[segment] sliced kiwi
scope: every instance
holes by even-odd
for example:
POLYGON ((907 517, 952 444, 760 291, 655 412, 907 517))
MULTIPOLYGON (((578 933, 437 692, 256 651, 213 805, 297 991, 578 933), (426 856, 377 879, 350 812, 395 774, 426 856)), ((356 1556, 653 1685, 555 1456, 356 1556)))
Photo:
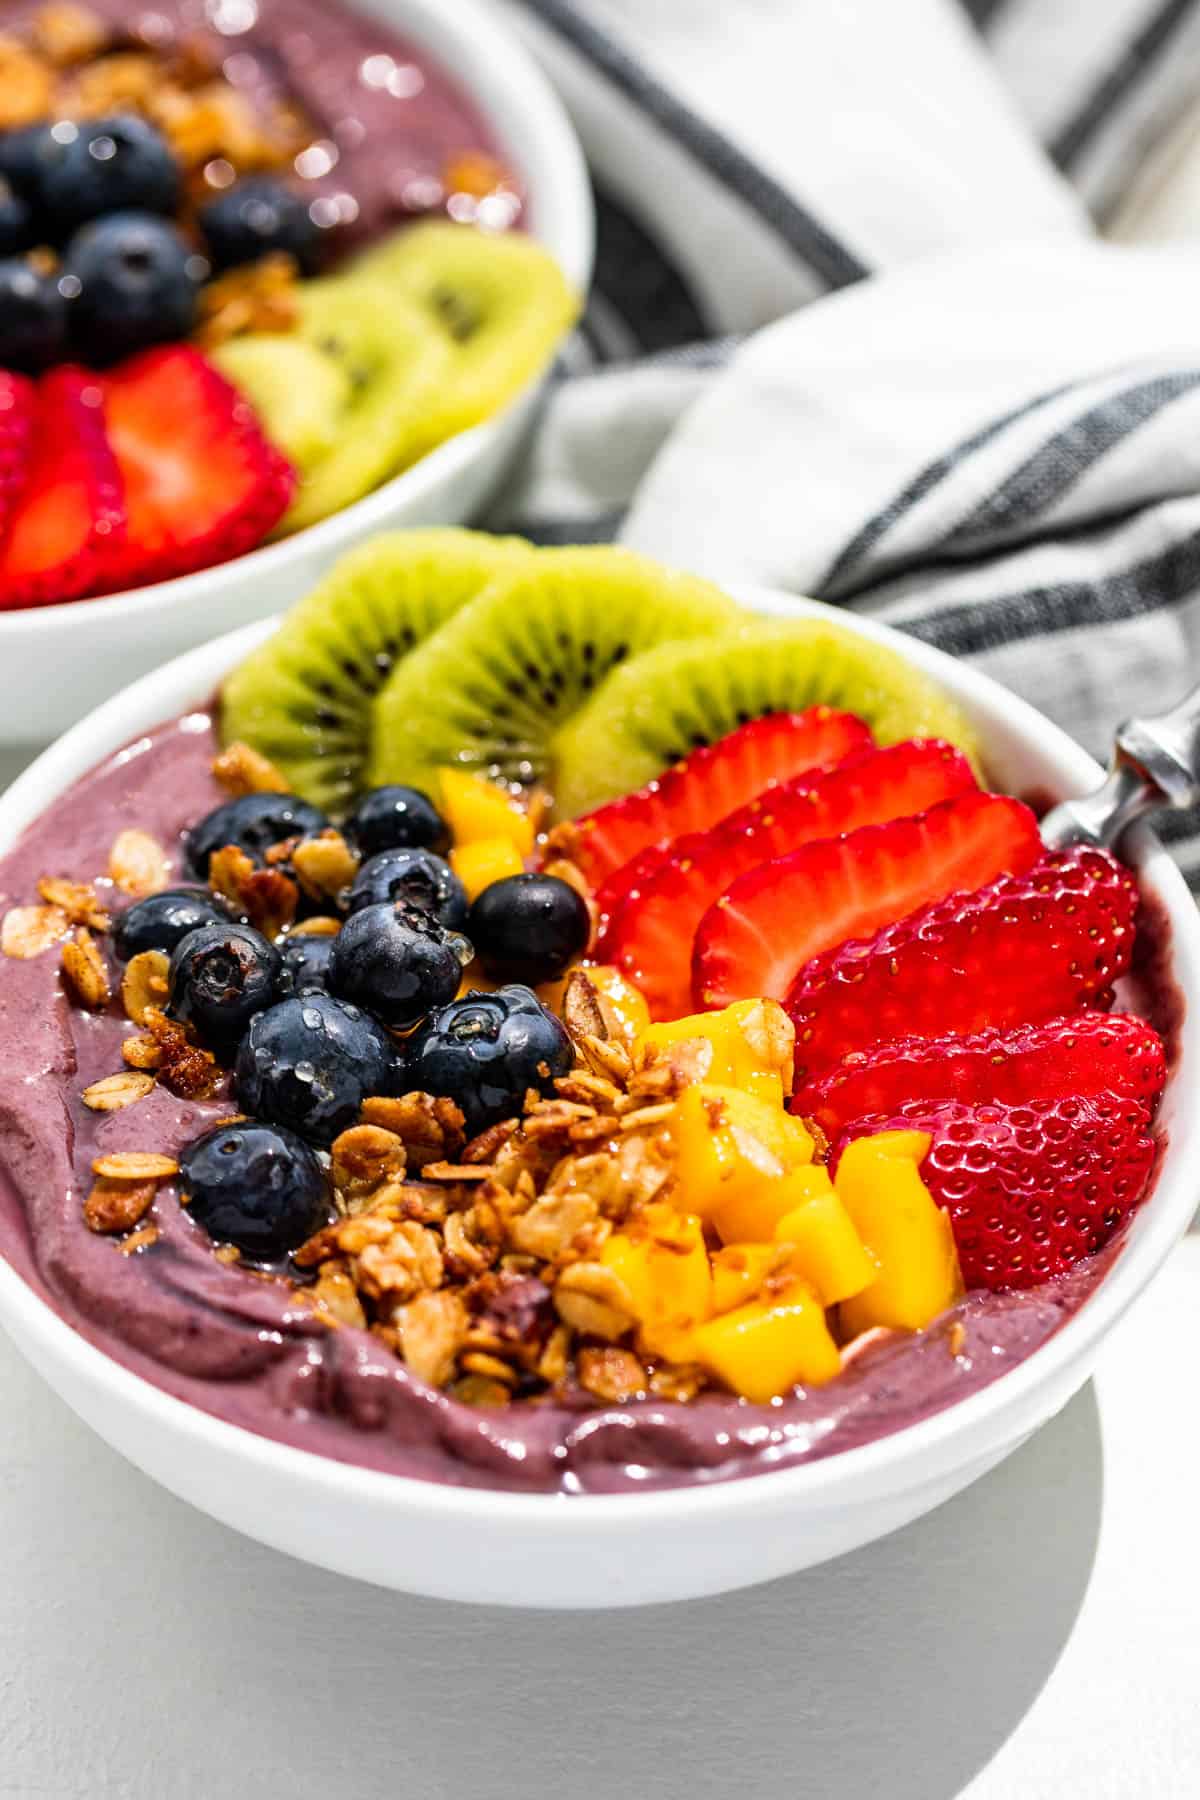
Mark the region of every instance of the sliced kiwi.
POLYGON ((553 737, 617 664, 653 644, 732 630, 746 617, 730 598, 706 582, 669 571, 625 549, 591 547, 542 551, 510 568, 396 668, 376 700, 368 772, 372 784, 395 781, 428 784, 438 766, 459 763, 492 775, 525 782, 545 779, 551 766, 553 737))
POLYGON ((524 540, 454 529, 399 531, 374 538, 343 556, 320 585, 288 613, 279 629, 227 677, 221 696, 220 722, 223 741, 245 740, 281 767, 295 793, 335 814, 349 808, 360 786, 373 698, 399 660, 483 588, 497 571, 534 554, 524 540))
POLYGON ((450 353, 449 368, 423 411, 424 450, 496 413, 543 369, 580 310, 580 301, 551 255, 523 234, 498 234, 446 221, 429 221, 406 228, 360 258, 347 278, 367 280, 410 300, 438 330, 450 353))
POLYGON ((332 357, 297 333, 251 334, 231 340, 210 352, 211 359, 252 404, 268 436, 291 462, 301 476, 307 478, 336 445, 341 424, 354 405, 354 385, 346 362, 332 357))
POLYGON ((646 651, 615 671, 558 735, 552 783, 560 816, 573 816, 638 787, 693 748, 714 741, 755 716, 822 703, 857 714, 869 724, 881 746, 913 735, 945 738, 974 756, 976 740, 964 715, 942 690, 898 653, 823 620, 748 627, 717 645, 671 642, 646 651))

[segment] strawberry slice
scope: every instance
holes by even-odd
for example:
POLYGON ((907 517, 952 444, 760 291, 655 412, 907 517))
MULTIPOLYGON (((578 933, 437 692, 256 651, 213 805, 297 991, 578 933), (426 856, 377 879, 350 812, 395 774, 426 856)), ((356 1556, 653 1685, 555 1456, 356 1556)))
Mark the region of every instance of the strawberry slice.
POLYGON ((955 1099, 970 1103, 991 1101, 1006 1105, 1106 1092, 1138 1100, 1152 1111, 1162 1091, 1166 1073, 1164 1048, 1158 1033, 1147 1022, 1128 1014, 1083 1013, 1034 1024, 933 1038, 908 1037, 865 1051, 851 1052, 826 1074, 814 1078, 794 1095, 790 1110, 816 1122, 831 1141, 862 1115, 892 1112, 911 1101, 955 1099))
POLYGON ((102 391, 98 378, 81 369, 65 365, 41 377, 36 389, 36 410, 24 484, 12 512, 0 552, 0 608, 18 608, 75 599, 95 590, 105 579, 114 557, 119 553, 125 526, 121 477, 106 435, 102 391))
POLYGON ((26 476, 36 413, 36 392, 33 382, 21 375, 0 370, 0 533, 4 529, 14 509, 26 476))
POLYGON ((967 759, 953 747, 933 740, 908 742, 851 757, 830 772, 800 777, 764 793, 705 833, 676 840, 654 868, 644 871, 605 931, 605 956, 642 989, 655 1020, 683 1016, 692 1004, 692 946, 703 915, 738 876, 815 841, 926 810, 943 801, 977 788, 967 759))
POLYGON ((749 721, 713 745, 700 747, 646 786, 583 817, 567 828, 562 850, 578 863, 594 889, 648 846, 708 828, 773 784, 821 766, 830 766, 873 743, 869 728, 853 715, 817 705, 803 712, 771 714, 749 721))
POLYGON ((1034 815, 1023 803, 1004 796, 974 793, 943 802, 919 816, 861 828, 836 839, 827 838, 741 874, 703 916, 696 932, 693 959, 693 988, 696 1005, 716 1009, 744 997, 785 998, 798 974, 811 959, 852 939, 865 938, 912 911, 951 894, 974 891, 1005 873, 1028 869, 1042 850, 1034 815))
POLYGON ((1156 1154, 1147 1108, 1135 1099, 1108 1093, 1035 1099, 1013 1105, 920 1100, 859 1120, 834 1149, 833 1166, 850 1138, 894 1129, 930 1132, 932 1144, 920 1167, 923 1179, 950 1216, 966 1286, 998 1291, 1027 1288, 1068 1270, 1084 1256, 1105 1246, 1146 1196, 1156 1154))
POLYGON ((648 879, 684 844, 700 842, 704 834, 688 834, 682 838, 649 845, 629 861, 618 868, 600 885, 592 896, 598 923, 592 958, 596 962, 608 962, 615 927, 627 903, 640 896, 648 879))
POLYGON ((1105 851, 1081 848, 1047 855, 1028 872, 1004 877, 972 896, 957 894, 908 916, 869 939, 823 954, 802 971, 785 1002, 797 1032, 797 1085, 851 1053, 911 1034, 934 1038, 1044 1020, 1086 1009, 1105 1010, 1112 1000, 1112 984, 1128 969, 1133 943, 1137 891, 1132 875, 1105 851))
POLYGON ((278 522, 295 492, 295 473, 265 437, 248 402, 198 351, 186 345, 171 345, 141 353, 106 376, 106 413, 110 437, 125 483, 129 523, 126 550, 112 585, 131 586, 155 582, 225 561, 256 547, 278 522))

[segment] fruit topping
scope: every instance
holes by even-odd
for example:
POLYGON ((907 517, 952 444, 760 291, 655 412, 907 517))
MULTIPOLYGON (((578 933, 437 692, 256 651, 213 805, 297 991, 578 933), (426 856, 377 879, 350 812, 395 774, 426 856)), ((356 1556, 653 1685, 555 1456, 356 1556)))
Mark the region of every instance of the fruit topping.
POLYGON ((492 883, 523 873, 524 863, 511 837, 496 837, 458 845, 451 850, 449 860, 455 874, 461 882, 469 901, 473 901, 492 883))
POLYGON ((56 278, 35 268, 23 259, 9 257, 0 262, 0 362, 7 369, 36 375, 62 359, 66 352, 68 315, 67 303, 56 278))
POLYGON ((837 768, 792 780, 766 792, 707 832, 677 839, 658 863, 639 878, 608 924, 602 950, 643 992, 656 1018, 675 1017, 691 1004, 693 944, 703 916, 739 876, 809 843, 919 812, 975 788, 975 779, 962 753, 936 741, 916 741, 851 757, 837 768))
POLYGON ((246 1113, 287 1128, 316 1144, 327 1144, 356 1120, 366 1096, 392 1092, 395 1058, 391 1042, 381 1025, 356 1007, 325 994, 305 993, 280 1002, 254 1017, 239 1049, 235 1069, 237 1101, 246 1113))
POLYGON ((845 1189, 844 1166, 868 1133, 891 1132, 914 1136, 924 1182, 950 1217, 966 1286, 1005 1289, 1030 1287, 1064 1271, 1110 1241, 1144 1196, 1156 1155, 1146 1106, 1134 1099, 1103 1093, 1031 1100, 1013 1104, 913 1100, 892 1113, 855 1121, 847 1142, 834 1147, 839 1192, 845 1189))
POLYGON ((314 1151, 291 1131, 248 1120, 218 1126, 191 1142, 181 1154, 178 1187, 189 1216, 217 1242, 232 1244, 251 1258, 274 1259, 296 1248, 325 1223, 331 1208, 328 1182, 314 1151))
POLYGON ((1105 1009, 1111 1002, 1112 983, 1130 966, 1137 892, 1133 877, 1108 852, 1085 848, 1047 854, 1027 872, 1003 877, 974 894, 957 894, 913 913, 864 941, 853 942, 819 956, 799 974, 785 1002, 797 1032, 797 1080, 802 1083, 851 1052, 915 1034, 931 1037, 1041 1021, 1090 1007, 1105 1009))
POLYGON ((350 889, 349 910, 353 915, 362 909, 395 902, 422 911, 447 930, 457 932, 467 929, 468 903, 465 889, 447 861, 426 848, 385 850, 369 858, 360 868, 350 889))
POLYGON ((900 1038, 850 1055, 796 1093, 791 1110, 816 1123, 830 1140, 862 1115, 891 1112, 911 1101, 953 1099, 971 1103, 990 1101, 1009 1105, 1038 1100, 1107 1093, 1137 1099, 1153 1110, 1166 1080, 1165 1052, 1159 1035, 1147 1022, 1127 1014, 1076 1013, 1067 1017, 956 1036, 900 1038))
POLYGON ((332 935, 315 935, 301 932, 288 938, 282 946, 275 995, 280 1000, 306 993, 328 991, 329 966, 335 939, 332 935))
POLYGON ((535 832, 533 816, 513 795, 508 788, 471 773, 445 767, 440 771, 439 788, 443 811, 456 846, 507 839, 521 860, 533 854, 535 832))
POLYGON ((472 904, 466 930, 486 975, 492 980, 533 986, 556 979, 586 948, 592 927, 586 902, 569 883, 549 875, 522 872, 491 883, 472 904))
POLYGON ((18 500, 25 480, 28 452, 34 429, 37 389, 23 376, 0 370, 0 542, 6 524, 18 500))
POLYGON ((112 930, 113 949, 119 960, 125 962, 147 951, 160 951, 169 955, 185 936, 203 926, 230 922, 229 907, 207 888, 196 886, 177 886, 155 892, 129 906, 114 919, 112 930))
POLYGON ((0 551, 0 608, 35 605, 82 595, 103 581, 124 555, 123 483, 105 431, 102 393, 97 381, 80 370, 64 366, 42 377, 38 384, 32 445, 24 484, 10 516, 0 551))
POLYGON ((168 1012, 182 1023, 193 1025, 204 1044, 218 1051, 231 1050, 250 1022, 273 998, 281 960, 275 945, 249 925, 220 921, 195 928, 176 943, 170 959, 168 1012))
POLYGON ((808 962, 848 940, 862 939, 919 908, 954 894, 969 894, 1007 873, 1028 870, 1042 850, 1034 816, 1022 803, 1005 797, 976 793, 940 803, 922 815, 863 827, 839 838, 825 839, 766 863, 739 877, 704 915, 696 931, 693 968, 694 992, 699 1005, 720 1006, 751 994, 783 999, 808 962))
POLYGON ((181 167, 160 131, 149 121, 128 111, 75 123, 60 121, 39 144, 34 169, 38 221, 44 240, 63 245, 79 227, 105 216, 129 211, 171 216, 180 202, 181 167))
POLYGON ((757 1300, 703 1324, 687 1336, 687 1352, 729 1388, 754 1403, 765 1404, 798 1385, 822 1385, 840 1373, 841 1359, 820 1301, 809 1286, 799 1279, 788 1282, 769 1302, 757 1300))
POLYGON ((930 1141, 917 1127, 888 1126, 851 1144, 834 1164, 836 1189, 878 1273, 869 1286, 842 1301, 841 1322, 849 1337, 877 1327, 921 1330, 946 1309, 963 1293, 963 1279, 950 1219, 918 1170, 930 1141))
POLYGON ((295 837, 318 834, 327 826, 327 818, 317 808, 289 793, 251 792, 224 802, 197 822, 186 835, 187 860, 192 871, 201 878, 207 877, 212 856, 219 850, 231 844, 259 863, 272 847, 295 837))
MULTIPOLYGON (((779 1105, 792 1090, 794 1033, 782 1009, 772 1001, 746 1000, 719 1011, 680 1017, 666 1023, 647 1024, 638 1031, 633 1047, 635 1056, 646 1064, 669 1057, 673 1046, 684 1045, 707 1050, 702 1066, 703 1079, 743 1089, 749 1094, 779 1105)), ((595 978, 601 971, 588 969, 589 977, 595 978)))
POLYGON ((29 205, 4 176, 0 174, 0 257, 9 258, 32 246, 34 239, 33 215, 29 205))
POLYGON ((214 267, 219 270, 254 261, 271 252, 287 252, 307 275, 315 274, 325 254, 329 233, 320 226, 321 212, 298 194, 269 176, 244 179, 207 203, 199 212, 198 222, 214 267))
MULTIPOLYGON (((77 354, 92 367, 106 367, 137 352, 187 336, 194 324, 199 280, 206 266, 174 225, 149 213, 128 211, 110 214, 81 229, 68 245, 64 257, 61 289, 70 296, 70 337, 77 354)), ((183 425, 184 419, 168 414, 172 425, 183 425)), ((173 396, 163 391, 163 406, 169 407, 173 396)))
POLYGON ((411 905, 384 903, 356 909, 332 941, 329 969, 329 989, 341 999, 368 1009, 391 1030, 406 1030, 454 998, 459 988, 464 962, 470 959, 470 950, 463 940, 445 930, 431 912, 411 905))
POLYGON ((438 813, 428 795, 410 787, 393 785, 368 790, 362 795, 346 822, 346 832, 363 857, 369 859, 384 850, 422 848, 444 855, 449 843, 447 823, 438 813))
POLYGON ((491 993, 473 992, 438 1011, 407 1040, 403 1048, 403 1081, 407 1088, 453 1100, 464 1115, 468 1135, 475 1135, 498 1121, 519 1116, 527 1089, 550 1093, 555 1079, 566 1075, 575 1061, 570 1039, 563 1025, 524 986, 510 985, 491 993))
POLYGON ((292 473, 263 436, 247 404, 200 354, 183 346, 148 351, 111 373, 105 385, 105 409, 110 440, 122 473, 129 522, 123 574, 128 584, 166 579, 235 556, 259 543, 285 510, 292 490, 292 473))

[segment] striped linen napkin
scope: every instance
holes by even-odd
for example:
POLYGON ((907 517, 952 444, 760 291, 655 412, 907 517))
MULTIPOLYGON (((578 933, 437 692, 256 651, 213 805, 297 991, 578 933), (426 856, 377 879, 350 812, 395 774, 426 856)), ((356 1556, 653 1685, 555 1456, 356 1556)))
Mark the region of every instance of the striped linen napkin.
MULTIPOLYGON (((1200 251, 1104 244, 1092 220, 1127 201, 1155 119, 1200 91, 1200 38, 1200 0, 738 0, 493 0, 525 35, 569 105, 589 157, 600 215, 596 289, 525 457, 488 521, 551 542, 617 539, 727 581, 755 580, 870 612, 987 668, 1103 756, 1118 718, 1167 704, 1200 666, 1200 251)), ((1185 817, 1167 832, 1185 870, 1200 887, 1200 820, 1185 817)))

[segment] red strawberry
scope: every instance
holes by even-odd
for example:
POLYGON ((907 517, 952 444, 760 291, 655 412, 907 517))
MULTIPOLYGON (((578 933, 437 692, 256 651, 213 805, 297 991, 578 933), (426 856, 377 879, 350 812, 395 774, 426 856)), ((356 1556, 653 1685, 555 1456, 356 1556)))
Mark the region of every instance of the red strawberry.
POLYGON ((797 778, 770 790, 708 831, 675 840, 657 868, 644 872, 605 933, 605 955, 642 989, 655 1019, 678 1018, 690 1009, 692 994, 692 950, 697 928, 708 909, 739 875, 819 839, 922 811, 977 786, 968 763, 958 750, 936 741, 912 741, 851 757, 833 770, 797 778))
POLYGON ((763 864, 738 878, 705 913, 697 929, 693 957, 694 999, 700 1007, 721 1007, 748 996, 784 999, 800 971, 815 957, 851 939, 865 938, 914 910, 951 894, 975 891, 1005 872, 1024 871, 1037 860, 1041 847, 1034 815, 1023 803, 1006 797, 974 793, 938 804, 920 816, 865 827, 834 839, 825 839, 763 864))
POLYGON ((1166 1075, 1164 1048, 1156 1031, 1143 1020, 1126 1014, 1086 1013, 999 1030, 991 1027, 973 1034, 932 1038, 907 1037, 866 1051, 853 1052, 795 1094, 790 1110, 814 1120, 831 1140, 861 1115, 893 1111, 911 1101, 951 1099, 1014 1105, 1024 1102, 1106 1092, 1139 1100, 1152 1111, 1162 1091, 1166 1075))
POLYGON ((36 392, 33 383, 23 376, 0 370, 0 532, 2 532, 14 508, 26 475, 36 412, 36 392))
POLYGON ((860 1119, 834 1149, 833 1164, 850 1138, 896 1129, 929 1132, 933 1142, 921 1166, 922 1176, 937 1201, 949 1211, 966 1286, 999 1290, 1030 1287, 1062 1272, 1109 1241, 1144 1197, 1156 1155, 1146 1107, 1135 1099, 1109 1094, 1042 1098, 1014 1105, 915 1101, 891 1112, 860 1119))
POLYGON ((752 720, 714 744, 697 749, 646 786, 579 819, 571 830, 570 852, 595 888, 648 846, 711 826, 773 784, 820 766, 832 765, 873 742, 868 726, 850 714, 817 705, 803 712, 773 714, 752 720))
POLYGON ((257 546, 279 520, 294 494, 295 474, 264 436, 249 404, 197 350, 185 345, 171 345, 141 353, 106 376, 106 413, 110 437, 125 480, 129 525, 127 550, 111 586, 151 583, 225 561, 257 546))
POLYGON ((934 1037, 1049 1019, 1085 1008, 1107 1008, 1113 982, 1130 966, 1137 892, 1132 876, 1108 852, 1079 848, 1046 855, 1031 871, 1002 878, 973 896, 956 895, 912 914, 863 943, 849 944, 819 957, 801 972, 785 1002, 797 1030, 797 1085, 852 1052, 913 1034, 934 1037))
POLYGON ((89 593, 102 583, 120 547, 125 527, 121 478, 105 430, 102 390, 98 378, 81 369, 64 365, 42 377, 36 387, 36 413, 26 476, 0 548, 0 608, 24 607, 74 599, 89 593))
POLYGON ((607 962, 614 928, 627 903, 641 894, 648 879, 684 844, 701 841, 703 834, 689 834, 684 837, 650 845, 617 869, 596 890, 593 899, 598 918, 598 929, 593 951, 593 959, 598 962, 607 962))

